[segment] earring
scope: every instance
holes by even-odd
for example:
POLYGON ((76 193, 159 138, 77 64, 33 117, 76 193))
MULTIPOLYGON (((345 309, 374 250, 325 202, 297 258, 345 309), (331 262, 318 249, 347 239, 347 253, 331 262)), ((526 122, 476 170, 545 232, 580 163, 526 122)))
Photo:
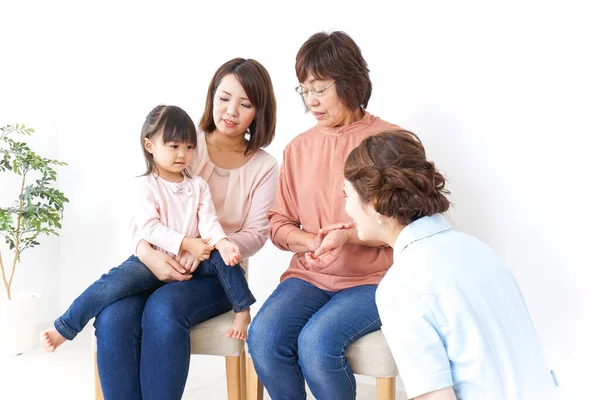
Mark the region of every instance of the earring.
POLYGON ((247 128, 247 129, 244 136, 245 138, 245 140, 249 141, 251 136, 251 133, 249 128, 247 128))
POLYGON ((379 224, 382 224, 381 214, 377 213, 378 217, 377 220, 379 224))

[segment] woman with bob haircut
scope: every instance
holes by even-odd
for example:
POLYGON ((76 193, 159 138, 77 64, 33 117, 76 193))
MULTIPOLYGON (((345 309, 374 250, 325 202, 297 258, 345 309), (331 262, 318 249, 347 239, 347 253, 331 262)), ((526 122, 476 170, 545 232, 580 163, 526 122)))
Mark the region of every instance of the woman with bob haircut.
POLYGON ((347 214, 353 219, 360 240, 383 241, 393 248, 394 263, 378 287, 376 297, 383 332, 392 352, 409 398, 421 400, 535 400, 556 398, 556 388, 521 293, 512 275, 492 249, 475 238, 454 230, 442 215, 449 207, 445 179, 427 159, 421 142, 413 133, 403 130, 383 132, 367 138, 348 155, 344 171, 347 214))
MULTIPOLYGON (((127 297, 108 306, 99 314, 95 321, 98 349, 98 368, 104 398, 112 400, 152 400, 180 399, 184 391, 190 362, 190 329, 200 323, 233 309, 217 277, 193 274, 199 263, 198 259, 183 262, 183 258, 174 258, 153 248, 148 242, 142 240, 134 244, 138 257, 159 280, 169 283, 157 289, 127 297)), ((267 70, 254 59, 235 58, 221 65, 213 75, 207 92, 205 109, 199 127, 196 149, 190 172, 203 178, 208 184, 219 222, 227 236, 240 250, 241 260, 246 259, 260 250, 268 239, 269 223, 265 213, 273 206, 277 185, 278 169, 277 160, 262 149, 270 144, 275 134, 276 105, 272 83, 267 70)), ((242 333, 239 339, 245 338, 250 316, 248 312, 246 321, 240 321, 237 327, 242 333)))

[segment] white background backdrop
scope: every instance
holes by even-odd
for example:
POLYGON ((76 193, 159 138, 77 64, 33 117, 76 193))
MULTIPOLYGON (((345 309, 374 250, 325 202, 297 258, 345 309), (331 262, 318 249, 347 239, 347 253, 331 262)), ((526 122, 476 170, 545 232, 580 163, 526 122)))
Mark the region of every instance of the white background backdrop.
MULTIPOLYGON (((346 31, 357 41, 370 67, 374 88, 368 111, 420 135, 430 156, 449 179, 453 205, 450 216, 456 227, 487 242, 501 255, 519 282, 552 369, 556 370, 568 398, 590 398, 598 372, 600 324, 599 285, 597 187, 600 96, 599 15, 590 4, 577 1, 429 2, 395 1, 392 9, 386 2, 339 1, 308 3, 215 1, 211 4, 178 1, 144 2, 107 1, 91 5, 73 1, 0 1, 0 124, 24 122, 38 131, 28 142, 40 153, 70 163, 59 171, 61 188, 69 198, 60 239, 45 239, 42 246, 25 254, 15 281, 15 289, 35 290, 44 296, 38 322, 53 320, 90 283, 130 254, 124 198, 128 179, 145 171, 137 136, 148 110, 160 103, 180 105, 198 122, 203 109, 207 86, 216 68, 233 57, 255 58, 271 72, 278 104, 277 138, 267 150, 280 161, 284 145, 314 123, 293 89, 297 83, 294 65, 296 51, 312 33, 337 29, 346 31)), ((251 262, 250 285, 259 301, 254 313, 275 287, 291 256, 267 244, 251 262)), ((0 176, 0 204, 6 206, 16 190, 16 181, 0 176)))

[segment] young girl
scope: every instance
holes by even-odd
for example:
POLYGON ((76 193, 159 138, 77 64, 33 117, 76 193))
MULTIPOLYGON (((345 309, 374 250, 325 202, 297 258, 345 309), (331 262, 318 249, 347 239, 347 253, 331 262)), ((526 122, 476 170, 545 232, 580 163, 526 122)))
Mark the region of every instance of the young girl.
MULTIPOLYGON (((197 133, 193 121, 180 107, 159 105, 149 113, 142 128, 141 141, 147 166, 146 173, 137 179, 131 225, 131 232, 135 243, 144 240, 175 258, 186 269, 180 272, 189 275, 217 275, 236 314, 226 336, 244 340, 250 320, 249 307, 255 300, 248 287, 243 270, 239 265, 240 253, 238 246, 228 240, 218 220, 207 183, 198 176, 191 177, 187 169, 192 160, 197 144, 197 133)), ((84 327, 90 319, 98 315, 102 309, 120 299, 149 290, 154 290, 165 284, 154 275, 134 254, 120 266, 112 269, 89 287, 77 298, 65 313, 54 322, 54 328, 42 332, 41 341, 47 351, 52 352, 66 340, 72 340, 84 327)))

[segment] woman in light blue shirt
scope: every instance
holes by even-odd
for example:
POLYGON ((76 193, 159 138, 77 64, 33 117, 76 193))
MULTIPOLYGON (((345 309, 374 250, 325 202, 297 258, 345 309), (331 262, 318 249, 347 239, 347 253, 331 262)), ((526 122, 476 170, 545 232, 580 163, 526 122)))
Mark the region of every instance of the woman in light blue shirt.
POLYGON ((361 240, 381 240, 394 248, 394 264, 384 277, 375 294, 384 334, 391 349, 409 398, 449 400, 535 400, 556 398, 556 388, 522 296, 512 274, 489 247, 475 238, 454 230, 442 215, 449 207, 444 178, 426 158, 423 146, 415 135, 407 131, 383 132, 366 139, 348 155, 345 167, 346 212, 354 220, 361 240))

